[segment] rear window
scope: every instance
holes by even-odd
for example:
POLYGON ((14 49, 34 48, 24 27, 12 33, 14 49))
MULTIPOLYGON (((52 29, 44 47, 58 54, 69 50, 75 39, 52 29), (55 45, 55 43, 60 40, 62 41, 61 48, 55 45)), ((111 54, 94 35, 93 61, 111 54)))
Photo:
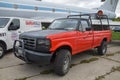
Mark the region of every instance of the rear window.
POLYGON ((103 25, 103 30, 110 30, 110 29, 109 25, 103 25))

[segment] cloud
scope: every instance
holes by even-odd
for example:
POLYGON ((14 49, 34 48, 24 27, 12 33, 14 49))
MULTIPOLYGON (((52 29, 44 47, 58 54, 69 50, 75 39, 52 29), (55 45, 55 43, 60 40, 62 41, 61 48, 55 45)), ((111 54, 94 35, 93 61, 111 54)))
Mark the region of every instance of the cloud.
POLYGON ((102 3, 98 0, 44 0, 44 1, 56 3, 63 4, 63 3, 69 5, 78 6, 79 7, 90 8, 94 8, 99 7, 102 3))
POLYGON ((118 14, 116 15, 120 17, 120 1, 119 1, 116 12, 118 14))
MULTIPOLYGON (((103 4, 104 3, 100 1, 102 0, 42 0, 45 1, 55 3, 57 3, 62 4, 75 6, 87 8, 96 8, 103 4)), ((120 0, 118 4, 117 11, 116 9, 117 16, 120 16, 120 0)))
POLYGON ((117 10, 116 12, 118 17, 120 17, 120 10, 117 10))

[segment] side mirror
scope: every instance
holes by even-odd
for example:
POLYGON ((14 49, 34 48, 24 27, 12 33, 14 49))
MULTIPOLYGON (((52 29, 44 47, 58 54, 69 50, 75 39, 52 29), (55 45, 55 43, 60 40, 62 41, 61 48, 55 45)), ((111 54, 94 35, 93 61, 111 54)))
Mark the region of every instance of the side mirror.
POLYGON ((19 26, 16 26, 12 25, 8 27, 9 32, 11 30, 15 30, 19 29, 19 26))
POLYGON ((86 28, 86 31, 91 31, 91 28, 86 28))

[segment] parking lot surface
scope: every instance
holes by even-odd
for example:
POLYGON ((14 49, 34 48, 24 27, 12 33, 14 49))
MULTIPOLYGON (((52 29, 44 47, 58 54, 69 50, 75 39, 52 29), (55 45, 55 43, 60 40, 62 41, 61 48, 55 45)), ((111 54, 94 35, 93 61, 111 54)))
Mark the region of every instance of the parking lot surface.
POLYGON ((97 55, 96 51, 94 50, 89 50, 85 52, 78 54, 72 57, 72 61, 71 68, 68 74, 62 77, 55 74, 52 69, 53 65, 43 65, 45 66, 38 64, 27 64, 14 56, 12 51, 7 52, 7 54, 1 59, 0 60, 0 80, 120 80, 120 41, 113 41, 112 43, 108 45, 108 49, 107 54, 103 56, 97 55))

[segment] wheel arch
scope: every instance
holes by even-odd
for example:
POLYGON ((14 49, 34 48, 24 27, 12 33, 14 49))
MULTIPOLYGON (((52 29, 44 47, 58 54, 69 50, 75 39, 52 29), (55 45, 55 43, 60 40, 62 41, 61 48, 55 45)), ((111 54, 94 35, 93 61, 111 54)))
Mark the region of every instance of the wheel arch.
POLYGON ((5 50, 7 50, 7 46, 5 42, 1 40, 0 39, 0 44, 4 45, 5 46, 5 50))
POLYGON ((57 50, 58 51, 62 49, 66 49, 70 51, 70 52, 72 56, 72 48, 68 45, 64 45, 59 47, 55 50, 55 51, 51 59, 51 61, 52 63, 55 59, 57 54, 57 50))
POLYGON ((107 41, 107 38, 104 38, 103 41, 107 41))

